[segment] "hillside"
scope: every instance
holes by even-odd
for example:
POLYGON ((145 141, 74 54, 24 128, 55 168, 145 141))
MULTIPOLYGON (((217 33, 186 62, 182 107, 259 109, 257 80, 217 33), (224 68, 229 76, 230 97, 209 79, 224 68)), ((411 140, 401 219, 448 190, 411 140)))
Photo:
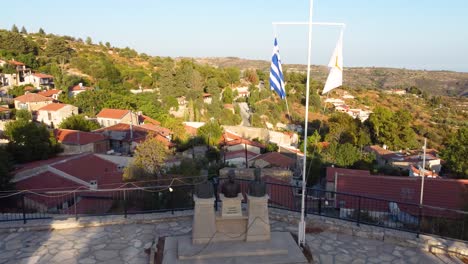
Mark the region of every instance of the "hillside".
MULTIPOLYGON (((355 88, 387 89, 398 88, 407 88, 413 86, 417 87, 431 95, 464 96, 468 96, 468 73, 445 71, 431 71, 373 67, 353 67, 344 69, 344 83, 346 87, 355 88)), ((251 60, 232 57, 224 58, 195 58, 196 62, 223 68, 226 67, 238 67, 242 69, 252 68, 264 70, 268 70, 269 66, 269 62, 260 60, 251 60)), ((312 65, 312 77, 322 82, 326 80, 328 72, 327 67, 312 65)), ((286 71, 306 72, 306 65, 288 64, 283 65, 286 71)))

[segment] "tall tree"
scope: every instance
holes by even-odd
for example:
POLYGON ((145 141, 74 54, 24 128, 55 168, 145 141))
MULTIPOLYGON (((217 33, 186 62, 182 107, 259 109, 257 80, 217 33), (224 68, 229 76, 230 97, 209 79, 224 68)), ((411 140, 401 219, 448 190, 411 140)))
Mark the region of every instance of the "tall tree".
POLYGON ((60 128, 65 129, 78 130, 87 132, 100 128, 99 124, 96 122, 90 120, 84 119, 86 118, 82 115, 73 115, 63 120, 60 124, 60 128))
POLYGON ((88 45, 92 45, 93 43, 91 37, 88 36, 86 39, 86 44, 88 45))
POLYGON ((0 147, 0 191, 12 190, 13 189, 13 185, 11 182, 13 175, 11 172, 12 168, 13 170, 12 158, 11 154, 2 147, 0 147))
POLYGON ((39 35, 45 35, 46 34, 44 30, 45 29, 40 28, 38 32, 39 35))
POLYGON ((233 100, 233 93, 231 88, 230 87, 226 87, 224 90, 223 95, 223 102, 227 104, 232 104, 233 100))
POLYGON ((59 151, 59 147, 53 137, 44 125, 36 125, 35 123, 22 119, 10 122, 5 125, 5 135, 10 141, 7 147, 8 147, 9 152, 13 154, 15 160, 22 162, 26 162, 36 160, 46 159, 53 155, 59 151))
POLYGON ((160 141, 156 138, 154 134, 149 134, 144 141, 137 146, 133 160, 130 165, 125 168, 124 173, 124 180, 135 180, 149 178, 157 178, 160 173, 169 152, 165 145, 160 141))
POLYGON ((11 29, 11 31, 15 33, 19 33, 19 29, 18 28, 14 23, 11 29))
POLYGON ((468 127, 466 126, 461 128, 456 132, 451 134, 445 144, 445 148, 441 152, 441 156, 446 162, 445 166, 453 172, 460 178, 468 178, 468 127))
POLYGON ((197 134, 202 138, 203 138, 206 143, 210 145, 216 145, 218 142, 221 136, 223 131, 221 127, 217 122, 211 121, 210 121, 198 129, 197 134))
POLYGON ((238 82, 240 79, 240 71, 239 69, 234 67, 229 67, 231 68, 226 68, 225 71, 230 84, 232 89, 234 83, 238 82))
POLYGON ((27 34, 27 31, 25 27, 23 25, 21 29, 21 34, 27 34))

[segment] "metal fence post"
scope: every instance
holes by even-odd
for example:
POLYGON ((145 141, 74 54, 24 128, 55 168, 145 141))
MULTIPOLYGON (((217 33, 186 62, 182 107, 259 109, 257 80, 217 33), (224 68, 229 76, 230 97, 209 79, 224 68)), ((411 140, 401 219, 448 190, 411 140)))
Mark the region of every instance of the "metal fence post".
POLYGON ((74 198, 74 206, 75 220, 78 220, 77 209, 77 201, 76 196, 76 192, 77 191, 73 192, 74 198))
POLYGON ((422 218, 422 206, 419 206, 418 215, 418 224, 417 235, 416 233, 417 237, 418 239, 421 232, 422 218))
POLYGON ((170 201, 171 213, 174 214, 174 201, 173 197, 174 199, 173 195, 174 197, 173 192, 175 191, 171 191, 170 194, 170 201))
POLYGON ((124 188, 123 192, 124 204, 124 217, 127 218, 127 202, 126 195, 126 191, 124 188))
POLYGON ((25 200, 25 194, 23 194, 21 195, 22 203, 22 212, 23 218, 23 222, 25 225, 27 221, 26 219, 26 215, 25 200))
POLYGON ((361 211, 361 196, 358 196, 358 208, 357 219, 357 223, 358 227, 360 225, 361 211))
POLYGON ((323 198, 319 197, 318 204, 318 214, 321 215, 322 213, 322 199, 323 198))

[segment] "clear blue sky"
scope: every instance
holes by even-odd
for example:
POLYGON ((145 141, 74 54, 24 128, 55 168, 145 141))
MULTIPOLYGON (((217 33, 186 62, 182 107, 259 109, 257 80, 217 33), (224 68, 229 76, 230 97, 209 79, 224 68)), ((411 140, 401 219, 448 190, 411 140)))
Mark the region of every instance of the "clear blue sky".
MULTIPOLYGON (((22 0, 3 3, 0 18, 0 28, 10 29, 13 23, 35 33, 41 26, 46 32, 83 38, 90 36, 94 42, 103 41, 119 47, 127 46, 151 55, 200 57, 233 56, 245 58, 270 60, 273 38, 272 21, 308 21, 308 0, 155 0, 114 0, 85 0, 75 1, 53 0, 22 0)), ((468 71, 468 0, 463 0, 314 0, 314 21, 343 22, 347 24, 344 36, 344 66, 383 66, 416 69, 468 71)), ((307 54, 307 26, 282 26, 277 29, 283 63, 306 63, 307 54)), ((314 26, 312 64, 326 64, 340 32, 335 28, 314 26)))

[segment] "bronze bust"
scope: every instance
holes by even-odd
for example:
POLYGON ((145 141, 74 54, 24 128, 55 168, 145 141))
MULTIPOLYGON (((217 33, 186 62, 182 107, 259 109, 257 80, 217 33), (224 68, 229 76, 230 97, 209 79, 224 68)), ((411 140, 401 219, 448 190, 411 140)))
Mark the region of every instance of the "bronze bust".
POLYGON ((228 174, 228 181, 224 182, 222 187, 221 189, 221 193, 225 195, 224 196, 228 198, 232 198, 237 197, 240 192, 240 185, 235 180, 235 174, 233 170, 230 170, 228 174))
POLYGON ((206 181, 203 183, 199 184, 195 186, 195 193, 198 198, 205 198, 203 199, 209 198, 213 198, 214 196, 214 190, 212 182, 206 181))
POLYGON ((249 183, 249 195, 255 197, 261 197, 265 196, 266 192, 266 184, 261 179, 261 169, 257 168, 256 168, 254 172, 254 180, 249 183))

